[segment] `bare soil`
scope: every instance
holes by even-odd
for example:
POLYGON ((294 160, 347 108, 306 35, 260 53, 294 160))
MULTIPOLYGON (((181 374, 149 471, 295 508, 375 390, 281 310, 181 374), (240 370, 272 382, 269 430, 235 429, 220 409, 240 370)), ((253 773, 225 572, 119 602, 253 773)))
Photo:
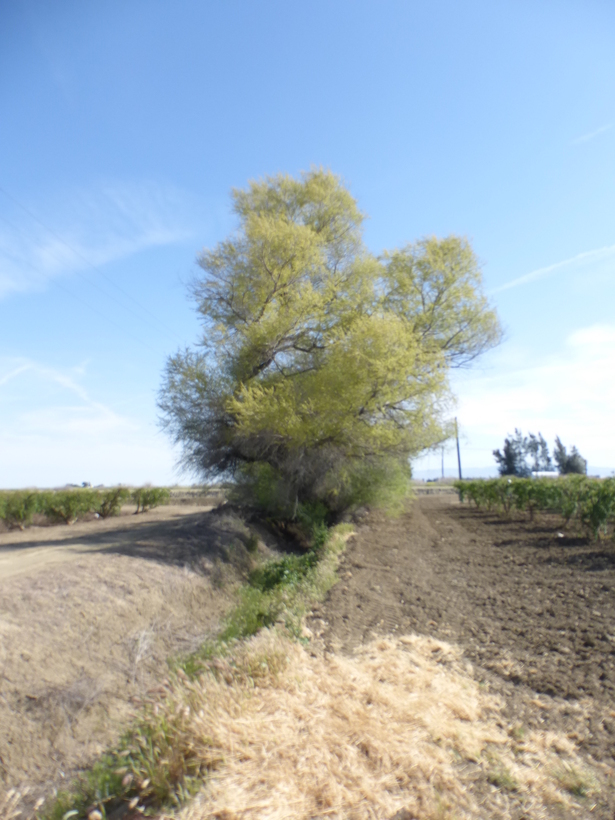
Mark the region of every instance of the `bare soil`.
POLYGON ((594 544, 582 538, 562 537, 560 521, 545 516, 532 523, 520 517, 510 521, 460 504, 455 493, 419 495, 408 513, 393 521, 376 512, 364 519, 342 560, 341 581, 310 617, 310 627, 331 651, 350 652, 376 635, 417 633, 460 645, 482 683, 506 699, 508 717, 522 728, 561 731, 576 742, 584 755, 600 763, 613 787, 591 816, 615 818, 615 544, 594 544))
POLYGON ((215 628, 232 603, 232 584, 241 574, 248 531, 240 516, 225 507, 210 511, 209 506, 175 503, 135 517, 127 507, 119 518, 60 526, 38 526, 22 532, 0 532, 0 795, 6 788, 29 786, 28 804, 60 787, 116 741, 129 722, 137 706, 168 673, 167 659, 193 651, 215 628))

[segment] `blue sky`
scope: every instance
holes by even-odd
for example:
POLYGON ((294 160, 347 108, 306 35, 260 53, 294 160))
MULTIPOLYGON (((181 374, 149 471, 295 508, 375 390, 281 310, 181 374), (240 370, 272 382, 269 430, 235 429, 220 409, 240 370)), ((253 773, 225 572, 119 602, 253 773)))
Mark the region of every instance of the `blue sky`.
MULTIPOLYGON (((368 216, 365 239, 375 253, 427 235, 456 233, 469 237, 483 265, 484 281, 505 326, 505 341, 471 371, 454 374, 465 468, 495 467, 491 453, 516 426, 576 445, 594 468, 615 470, 615 437, 612 431, 615 383, 615 4, 596 0, 436 2, 337 0, 308 3, 182 0, 111 0, 107 3, 16 1, 0 8, 0 487, 57 486, 68 482, 169 484, 194 480, 173 470, 177 455, 157 425, 156 395, 167 355, 198 340, 199 326, 185 287, 195 273, 195 256, 233 230, 229 189, 280 171, 296 174, 317 164, 340 174, 368 216)), ((432 455, 416 464, 416 470, 440 469, 440 458, 432 455)), ((457 462, 452 448, 444 455, 448 472, 457 462)))

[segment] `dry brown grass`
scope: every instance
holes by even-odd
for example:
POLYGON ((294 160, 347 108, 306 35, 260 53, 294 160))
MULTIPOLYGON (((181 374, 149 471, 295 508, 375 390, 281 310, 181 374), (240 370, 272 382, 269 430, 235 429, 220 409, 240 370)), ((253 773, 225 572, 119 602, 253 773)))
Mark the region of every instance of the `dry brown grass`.
POLYGON ((20 791, 14 788, 0 794, 0 820, 25 820, 30 818, 34 818, 36 812, 42 804, 42 800, 37 801, 34 805, 31 811, 24 812, 22 806, 24 798, 27 798, 29 791, 27 787, 20 791))
MULTIPOLYGON (((502 718, 502 703, 479 686, 457 648, 433 639, 415 636, 375 640, 352 657, 322 653, 293 642, 274 631, 264 631, 225 658, 214 659, 198 681, 190 681, 182 674, 165 689, 166 696, 152 707, 162 726, 173 727, 167 764, 172 767, 174 753, 192 761, 192 770, 211 774, 196 799, 178 814, 178 820, 266 820, 330 818, 357 820, 392 818, 403 807, 414 820, 440 820, 530 818, 576 817, 576 798, 587 799, 600 788, 599 776, 583 764, 571 739, 550 732, 523 734, 518 725, 507 725, 502 718)), ((20 796, 9 791, 0 802, 0 820, 16 820, 20 796)), ((147 806, 150 787, 143 788, 143 806, 147 806)))
POLYGON ((0 797, 0 820, 12 820, 20 815, 19 805, 22 797, 21 793, 14 789, 10 789, 0 797))
MULTIPOLYGON (((218 661, 199 682, 182 684, 162 707, 175 715, 180 709, 191 718, 185 721, 186 745, 205 757, 213 776, 195 800, 179 814, 180 820, 222 820, 332 817, 347 820, 391 817, 403 807, 419 820, 516 817, 521 808, 535 820, 554 816, 551 811, 556 803, 566 812, 575 804, 562 772, 584 772, 571 741, 554 735, 529 735, 519 739, 516 729, 503 723, 500 702, 483 691, 462 663, 459 650, 436 640, 414 636, 374 641, 352 658, 312 652, 272 632, 264 632, 239 649, 232 660, 218 661)), ((587 772, 583 781, 590 791, 599 787, 595 776, 587 772)))

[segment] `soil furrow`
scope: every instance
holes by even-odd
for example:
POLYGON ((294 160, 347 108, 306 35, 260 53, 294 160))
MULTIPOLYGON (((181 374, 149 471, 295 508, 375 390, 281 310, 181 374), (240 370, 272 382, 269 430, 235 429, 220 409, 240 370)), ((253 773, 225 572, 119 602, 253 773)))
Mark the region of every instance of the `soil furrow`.
MULTIPOLYGON (((532 523, 522 518, 507 520, 460 505, 455 494, 420 495, 409 512, 394 521, 374 512, 364 520, 348 549, 340 572, 341 580, 314 616, 326 623, 321 637, 328 648, 350 652, 375 634, 414 632, 459 644, 484 684, 505 697, 510 718, 532 728, 560 730, 575 740, 583 752, 612 769, 615 761, 615 545, 590 543, 579 537, 561 537, 561 522, 544 515, 532 523)), ((609 797, 610 815, 615 817, 615 799, 609 797)))

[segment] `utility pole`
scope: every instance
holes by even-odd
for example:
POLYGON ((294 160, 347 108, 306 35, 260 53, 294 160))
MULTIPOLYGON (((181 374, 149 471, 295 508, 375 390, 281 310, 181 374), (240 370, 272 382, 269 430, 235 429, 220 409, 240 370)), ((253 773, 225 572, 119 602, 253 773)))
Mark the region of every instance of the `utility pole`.
POLYGON ((455 417, 455 421, 456 443, 457 450, 458 466, 459 480, 462 481, 462 474, 460 454, 459 439, 458 428, 458 424, 457 417, 455 417))
POLYGON ((444 477, 444 446, 442 446, 441 453, 441 478, 443 481, 444 477))

